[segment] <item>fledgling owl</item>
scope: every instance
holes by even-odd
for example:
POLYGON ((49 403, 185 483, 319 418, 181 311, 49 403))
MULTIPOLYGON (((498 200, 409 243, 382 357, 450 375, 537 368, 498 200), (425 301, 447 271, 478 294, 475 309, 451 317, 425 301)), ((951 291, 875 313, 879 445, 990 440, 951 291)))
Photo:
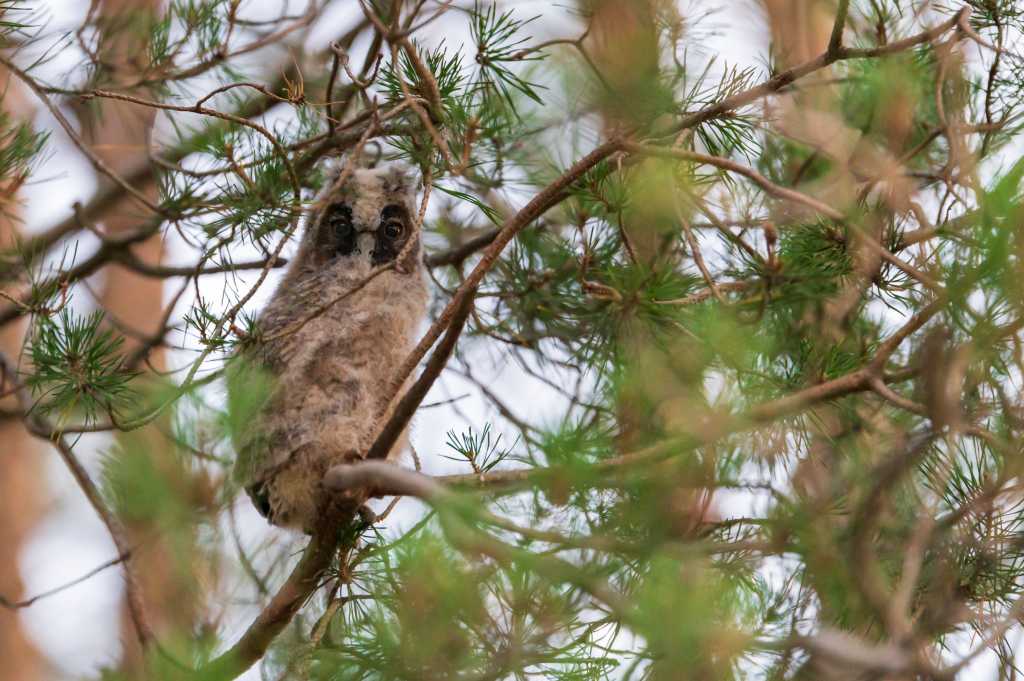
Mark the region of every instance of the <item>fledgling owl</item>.
MULTIPOLYGON (((411 350, 419 323, 425 314, 427 295, 415 209, 416 184, 412 170, 394 166, 375 169, 357 168, 346 177, 336 168, 319 200, 312 206, 299 249, 274 296, 259 316, 254 342, 241 353, 240 368, 229 381, 233 404, 254 392, 254 385, 264 382, 261 401, 248 409, 253 421, 236 426, 236 479, 243 485, 257 508, 272 524, 312 531, 321 505, 321 480, 328 467, 358 459, 366 453, 384 420, 390 416, 389 391, 395 371, 411 350), (390 263, 395 265, 366 282, 373 269, 390 263)), ((388 455, 393 459, 405 444, 400 441, 388 455)))

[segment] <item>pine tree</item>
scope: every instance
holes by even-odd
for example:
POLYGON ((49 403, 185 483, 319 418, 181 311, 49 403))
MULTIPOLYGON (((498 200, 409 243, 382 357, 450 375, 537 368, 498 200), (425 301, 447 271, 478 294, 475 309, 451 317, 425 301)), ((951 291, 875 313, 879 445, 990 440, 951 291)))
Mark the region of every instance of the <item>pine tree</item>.
MULTIPOLYGON (((757 66, 708 52, 710 38, 738 39, 699 3, 586 0, 541 12, 531 4, 324 0, 273 16, 246 0, 169 0, 158 15, 85 13, 71 32, 55 31, 36 2, 0 0, 0 62, 52 116, 31 126, 0 117, 0 187, 45 179, 52 134, 68 137, 99 177, 96 192, 69 217, 0 252, 0 325, 29 324, 23 347, 0 355, 4 392, 18 401, 4 416, 50 442, 107 528, 119 553, 106 567, 123 571, 132 632, 142 648, 141 663, 103 673, 105 678, 232 680, 258 665, 266 679, 895 679, 1014 678, 1024 604, 1024 539, 1020 484, 1024 318, 1021 129, 1024 4, 1017 0, 802 0, 731 9, 730 15, 764 23, 772 42, 757 66), (258 332, 258 302, 291 252, 329 156, 351 163, 405 161, 424 176, 423 217, 433 299, 428 329, 393 381, 413 380, 363 463, 331 470, 323 484, 338 492, 359 489, 382 501, 376 523, 355 517, 307 538, 264 529, 255 543, 240 528, 249 512, 231 477, 233 409, 224 399, 225 361, 258 332), (113 104, 158 119, 147 164, 115 168, 82 137, 78 124, 113 104), (109 305, 90 301, 90 277, 117 267, 165 284, 156 333, 127 329, 109 305), (430 407, 454 415, 447 441, 426 442, 401 466, 373 459, 430 407), (145 552, 126 525, 157 533, 167 572, 159 581, 193 622, 155 623, 145 552), (113 69, 100 46, 118 36, 146 49, 127 71, 113 69), (139 257, 137 246, 160 237, 191 258, 182 265, 139 257), (442 397, 449 384, 463 387, 481 407, 457 420, 463 395, 442 397), (81 58, 75 70, 55 74, 48 61, 65 49, 81 58), (387 521, 396 504, 422 511, 408 528, 387 521), (85 433, 108 433, 98 474, 85 433), (167 371, 153 357, 173 349, 167 371), (439 460, 458 472, 433 475, 439 460)), ((267 386, 256 380, 242 399, 257 401, 267 386)))

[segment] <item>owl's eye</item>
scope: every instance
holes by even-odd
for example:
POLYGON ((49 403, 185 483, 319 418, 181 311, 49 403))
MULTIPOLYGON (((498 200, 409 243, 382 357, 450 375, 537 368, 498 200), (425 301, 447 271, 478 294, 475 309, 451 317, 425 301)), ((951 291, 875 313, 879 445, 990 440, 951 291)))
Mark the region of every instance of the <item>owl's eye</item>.
POLYGON ((352 225, 349 221, 339 218, 333 218, 330 222, 332 228, 338 236, 345 235, 352 230, 352 225))
POLYGON ((323 228, 322 232, 329 243, 333 245, 339 255, 351 255, 356 247, 356 242, 352 211, 349 206, 342 204, 334 204, 328 208, 323 220, 323 228))
POLYGON ((404 206, 397 204, 391 204, 384 207, 381 212, 379 225, 376 232, 375 246, 371 254, 371 261, 375 266, 383 264, 394 260, 402 249, 409 233, 408 212, 404 206))
POLYGON ((352 230, 352 213, 351 208, 343 204, 338 204, 330 207, 325 217, 325 220, 337 235, 342 235, 352 230))
POLYGON ((384 233, 386 237, 393 240, 399 238, 404 234, 405 228, 404 224, 397 220, 389 220, 384 225, 384 233))

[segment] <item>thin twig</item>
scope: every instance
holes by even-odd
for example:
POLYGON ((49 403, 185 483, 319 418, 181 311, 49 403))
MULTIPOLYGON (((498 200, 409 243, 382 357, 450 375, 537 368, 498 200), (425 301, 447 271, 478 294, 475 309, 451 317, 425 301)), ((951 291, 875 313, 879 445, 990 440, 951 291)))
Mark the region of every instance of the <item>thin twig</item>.
POLYGON ((129 554, 122 554, 103 563, 82 575, 68 582, 25 599, 13 602, 0 594, 0 606, 13 610, 30 607, 37 602, 62 592, 84 582, 111 567, 121 564, 129 558, 129 554))

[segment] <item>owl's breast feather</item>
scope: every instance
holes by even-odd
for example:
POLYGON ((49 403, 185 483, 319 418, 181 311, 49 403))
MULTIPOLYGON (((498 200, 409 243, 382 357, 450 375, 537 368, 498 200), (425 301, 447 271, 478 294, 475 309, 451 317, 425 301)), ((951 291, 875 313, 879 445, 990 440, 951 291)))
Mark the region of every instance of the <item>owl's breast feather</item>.
POLYGON ((366 451, 375 435, 379 415, 386 409, 395 370, 403 363, 415 341, 426 310, 428 291, 421 267, 412 273, 385 272, 368 282, 352 273, 334 277, 320 275, 294 281, 285 289, 278 290, 259 319, 260 337, 266 340, 246 353, 273 377, 271 393, 253 422, 245 456, 249 461, 240 483, 264 485, 261 499, 275 508, 276 523, 299 514, 316 494, 320 471, 366 451))

